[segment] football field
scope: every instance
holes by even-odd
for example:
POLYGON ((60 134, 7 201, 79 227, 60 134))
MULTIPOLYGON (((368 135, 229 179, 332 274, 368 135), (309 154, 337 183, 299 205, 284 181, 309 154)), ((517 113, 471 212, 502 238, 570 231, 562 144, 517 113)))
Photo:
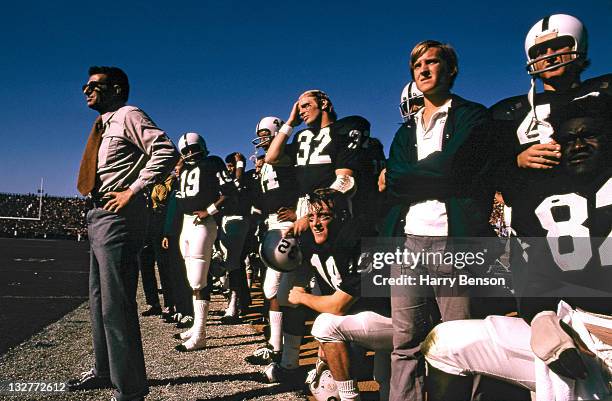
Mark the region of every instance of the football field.
MULTIPOLYGON (((87 299, 89 243, 70 241, 0 239, 0 382, 42 382, 60 384, 94 365, 87 299)), ((146 399, 175 401, 196 400, 222 400, 293 401, 314 399, 304 395, 300 389, 280 384, 266 384, 260 372, 264 367, 248 365, 243 359, 265 342, 260 322, 263 305, 263 295, 259 283, 252 287, 253 302, 241 325, 223 325, 220 321, 226 302, 222 295, 213 295, 208 324, 208 347, 204 350, 192 353, 179 353, 173 349, 179 342, 171 337, 180 330, 156 317, 141 317, 140 321, 150 394, 146 399)), ((68 393, 60 392, 50 393, 32 392, 15 394, 0 391, 0 400, 7 399, 89 401, 109 399, 112 391, 104 389, 68 393)), ((307 334, 300 351, 301 376, 315 365, 318 344, 307 334)), ((359 382, 363 400, 378 400, 375 383, 366 379, 359 382)), ((140 312, 146 307, 140 284, 137 297, 140 312)), ((371 356, 369 356, 365 370, 371 370, 371 356)), ((309 335, 311 321, 306 329, 309 335)))
POLYGON ((89 249, 88 243, 65 240, 0 239, 0 354, 4 353, 11 347, 20 343, 49 324, 57 320, 87 300, 88 289, 89 249))

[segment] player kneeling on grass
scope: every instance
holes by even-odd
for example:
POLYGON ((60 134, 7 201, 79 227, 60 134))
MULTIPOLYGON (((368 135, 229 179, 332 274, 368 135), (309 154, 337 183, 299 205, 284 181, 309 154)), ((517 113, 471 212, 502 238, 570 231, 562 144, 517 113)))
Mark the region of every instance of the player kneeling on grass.
POLYGON ((361 298, 361 277, 357 270, 360 253, 360 235, 359 222, 350 217, 346 196, 335 190, 327 188, 318 190, 308 196, 308 214, 309 230, 302 234, 300 242, 304 262, 310 264, 315 271, 315 276, 322 295, 309 294, 303 287, 293 287, 289 295, 289 302, 304 305, 319 313, 312 328, 312 334, 320 343, 323 355, 336 386, 324 382, 325 376, 329 376, 319 362, 311 381, 310 387, 317 400, 328 400, 337 387, 339 400, 360 400, 356 381, 351 374, 350 342, 376 352, 374 360, 374 375, 380 386, 380 399, 388 399, 390 367, 390 353, 393 349, 389 299, 383 298, 361 298))

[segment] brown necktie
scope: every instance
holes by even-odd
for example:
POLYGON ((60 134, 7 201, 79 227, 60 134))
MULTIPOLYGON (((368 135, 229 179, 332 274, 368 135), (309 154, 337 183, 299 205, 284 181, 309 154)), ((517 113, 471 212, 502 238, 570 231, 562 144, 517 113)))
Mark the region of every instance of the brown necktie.
POLYGON ((81 162, 77 184, 77 188, 80 193, 85 196, 89 194, 94 189, 97 166, 97 158, 99 149, 101 142, 103 130, 103 125, 101 116, 98 116, 94 123, 85 148, 81 162))

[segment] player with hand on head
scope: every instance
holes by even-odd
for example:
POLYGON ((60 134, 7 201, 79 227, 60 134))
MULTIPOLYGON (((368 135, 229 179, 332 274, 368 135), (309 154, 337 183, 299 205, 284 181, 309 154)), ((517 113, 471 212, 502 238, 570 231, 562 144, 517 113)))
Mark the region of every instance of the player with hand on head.
POLYGON ((178 336, 185 342, 175 347, 178 351, 185 352, 206 348, 206 322, 210 301, 210 286, 208 282, 208 275, 214 242, 217 236, 217 224, 213 216, 219 213, 228 198, 235 197, 235 188, 222 160, 217 156, 210 155, 203 138, 197 133, 190 132, 181 136, 179 142, 179 150, 185 163, 180 174, 180 188, 176 195, 178 213, 183 215, 183 226, 180 238, 180 249, 185 261, 188 280, 193 290, 194 318, 193 327, 178 336))
POLYGON ((297 208, 297 220, 294 226, 294 233, 304 232, 308 227, 305 195, 318 188, 328 187, 352 195, 357 189, 355 185, 355 176, 358 172, 362 157, 362 142, 369 135, 370 123, 361 116, 351 116, 338 119, 332 103, 328 95, 320 90, 310 90, 303 93, 293 105, 290 115, 273 140, 266 155, 266 163, 273 165, 280 163, 289 163, 295 165, 300 198, 297 208), (286 144, 295 127, 299 126, 302 122, 308 127, 296 133, 292 144, 286 144))
MULTIPOLYGON (((332 101, 326 93, 320 90, 309 90, 300 95, 293 105, 287 122, 283 124, 267 150, 265 161, 271 165, 293 165, 295 169, 298 199, 296 207, 296 220, 293 225, 293 234, 298 235, 308 229, 306 195, 318 188, 333 188, 352 197, 357 189, 355 178, 363 162, 363 140, 369 135, 370 123, 360 116, 352 116, 338 119, 332 101), (303 121, 306 127, 296 133, 292 143, 287 143, 295 127, 299 126, 303 121)), ((270 365, 265 373, 268 380, 273 381, 284 375, 274 373, 273 370, 292 372, 299 366, 299 349, 305 326, 305 307, 290 304, 287 298, 290 290, 295 286, 307 287, 313 272, 308 266, 303 265, 289 274, 282 275, 277 294, 281 306, 285 308, 283 315, 283 351, 280 365, 270 365)))

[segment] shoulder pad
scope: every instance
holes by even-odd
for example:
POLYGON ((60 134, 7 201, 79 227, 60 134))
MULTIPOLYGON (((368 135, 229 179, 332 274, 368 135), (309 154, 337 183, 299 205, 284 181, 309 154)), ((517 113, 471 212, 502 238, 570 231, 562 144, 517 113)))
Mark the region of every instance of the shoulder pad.
POLYGON ((338 120, 333 124, 334 129, 341 135, 346 135, 352 130, 358 130, 366 133, 368 137, 370 129, 370 124, 368 120, 360 116, 349 116, 338 120))
POLYGON ((306 127, 306 128, 301 129, 293 134, 292 136, 294 141, 297 140, 294 138, 297 138, 300 134, 301 133, 305 131, 313 131, 310 127, 306 127))
POLYGON ((502 100, 490 107, 491 117, 495 120, 516 120, 520 116, 528 112, 530 108, 527 96, 525 95, 511 97, 503 100, 502 100))
POLYGON ((370 137, 369 140, 369 146, 372 147, 376 147, 383 148, 383 144, 382 143, 379 139, 374 137, 370 137))
POLYGON ((610 95, 612 96, 612 74, 606 74, 604 75, 586 80, 581 84, 579 91, 580 94, 585 94, 589 92, 598 92, 610 95))
POLYGON ((226 165, 224 162, 219 156, 213 155, 209 155, 204 159, 206 162, 216 166, 222 166, 224 169, 226 165))

